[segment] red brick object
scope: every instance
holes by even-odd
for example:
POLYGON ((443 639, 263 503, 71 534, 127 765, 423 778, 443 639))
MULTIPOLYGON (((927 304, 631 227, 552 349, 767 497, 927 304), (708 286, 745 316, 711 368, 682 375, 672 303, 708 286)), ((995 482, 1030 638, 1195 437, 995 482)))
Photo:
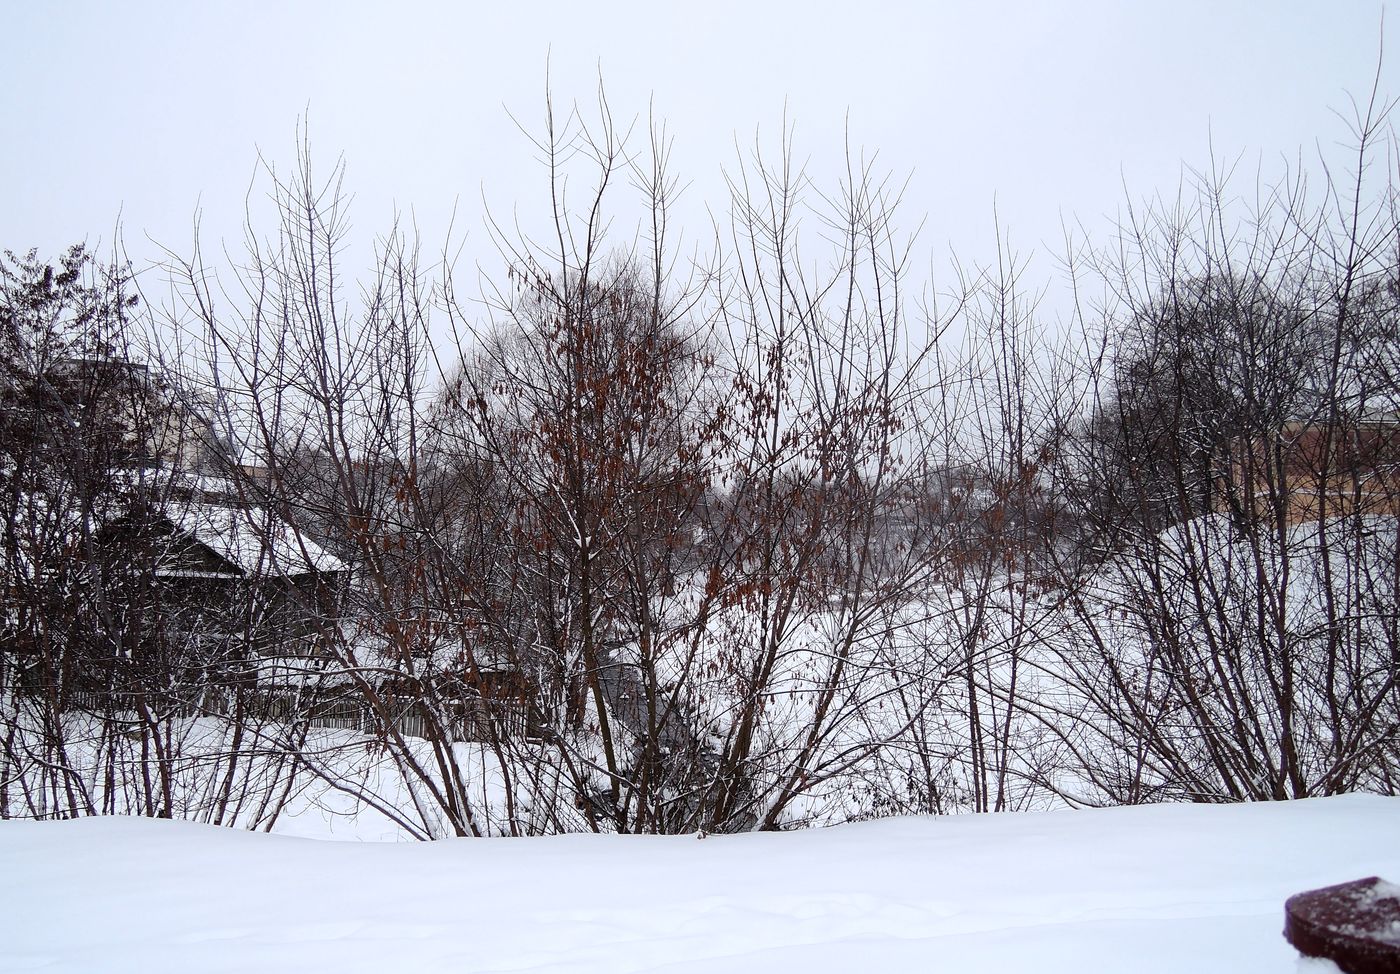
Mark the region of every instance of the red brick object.
POLYGON ((1400 886, 1374 876, 1346 883, 1300 893, 1288 899, 1285 905, 1284 937, 1304 955, 1330 959, 1348 974, 1400 974, 1400 886))

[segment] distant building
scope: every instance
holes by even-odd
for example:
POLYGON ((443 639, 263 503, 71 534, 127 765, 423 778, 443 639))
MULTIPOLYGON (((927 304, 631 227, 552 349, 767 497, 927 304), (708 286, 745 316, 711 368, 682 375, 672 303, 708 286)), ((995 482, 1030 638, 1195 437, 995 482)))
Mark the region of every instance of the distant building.
POLYGON ((1314 420, 1290 419, 1269 442, 1253 441, 1233 443, 1229 456, 1229 473, 1217 479, 1217 509, 1249 518, 1280 515, 1289 523, 1354 514, 1381 514, 1400 517, 1400 412, 1370 412, 1356 418, 1342 418, 1331 424, 1314 420))

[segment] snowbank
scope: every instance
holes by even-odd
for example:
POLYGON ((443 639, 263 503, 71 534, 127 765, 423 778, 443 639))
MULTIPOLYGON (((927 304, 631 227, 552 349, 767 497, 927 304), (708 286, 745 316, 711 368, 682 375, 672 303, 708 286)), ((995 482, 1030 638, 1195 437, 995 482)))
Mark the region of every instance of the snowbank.
POLYGON ((1373 874, 1400 878, 1400 799, 1352 796, 1324 800, 1221 806, 1185 805, 878 821, 795 833, 694 837, 564 836, 540 839, 472 839, 423 844, 321 842, 166 821, 120 818, 0 823, 0 970, 142 972, 234 971, 435 972, 820 972, 977 971, 1292 972, 1299 964, 1280 934, 1285 896, 1300 890, 1373 874))

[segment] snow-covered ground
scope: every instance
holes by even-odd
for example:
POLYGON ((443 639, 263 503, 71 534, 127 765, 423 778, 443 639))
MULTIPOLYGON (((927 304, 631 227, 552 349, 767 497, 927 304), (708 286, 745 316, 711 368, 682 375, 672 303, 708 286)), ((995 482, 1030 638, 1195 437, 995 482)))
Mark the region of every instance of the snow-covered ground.
POLYGON ((1332 799, 1222 806, 1188 805, 889 820, 790 833, 697 837, 567 836, 530 839, 468 839, 416 844, 329 842, 228 830, 182 822, 126 818, 0 823, 0 971, 105 972, 521 972, 898 972, 909 971, 1290 972, 1306 968, 1280 936, 1283 900, 1295 891, 1371 875, 1400 878, 1400 799, 1350 795, 1332 799))

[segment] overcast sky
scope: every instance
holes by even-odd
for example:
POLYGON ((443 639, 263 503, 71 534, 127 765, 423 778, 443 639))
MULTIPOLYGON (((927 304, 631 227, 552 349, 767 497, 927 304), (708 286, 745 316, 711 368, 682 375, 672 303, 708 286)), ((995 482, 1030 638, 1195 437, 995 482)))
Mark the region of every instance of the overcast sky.
MULTIPOLYGON (((1175 191, 1183 163, 1204 165, 1209 150, 1275 172, 1283 158, 1334 150, 1348 132, 1332 113, 1369 91, 1381 42, 1381 4, 1367 0, 1174 0, 1170 2, 688 3, 205 3, 42 3, 0 0, 0 247, 54 254, 73 240, 110 243, 119 213, 127 250, 138 265, 158 255, 156 243, 187 251, 197 206, 207 241, 236 240, 258 152, 283 166, 294 160, 297 119, 308 111, 316 158, 324 167, 344 153, 356 230, 365 239, 386 228, 395 209, 412 211, 428 243, 436 247, 455 205, 467 261, 491 253, 481 222, 483 196, 498 210, 541 203, 546 182, 509 113, 531 126, 541 120, 547 64, 557 101, 591 100, 600 71, 615 113, 623 118, 655 108, 675 137, 673 165, 690 182, 682 214, 693 225, 723 207, 721 171, 759 130, 775 136, 785 108, 801 154, 819 175, 839 163, 846 125, 855 149, 879 152, 882 166, 912 177, 904 211, 910 229, 926 218, 921 243, 935 256, 953 247, 973 262, 989 257, 993 203, 1022 250, 1056 246, 1063 217, 1097 228, 1131 196, 1175 191)), ((1392 43, 1381 91, 1400 94, 1400 48, 1392 43)))

